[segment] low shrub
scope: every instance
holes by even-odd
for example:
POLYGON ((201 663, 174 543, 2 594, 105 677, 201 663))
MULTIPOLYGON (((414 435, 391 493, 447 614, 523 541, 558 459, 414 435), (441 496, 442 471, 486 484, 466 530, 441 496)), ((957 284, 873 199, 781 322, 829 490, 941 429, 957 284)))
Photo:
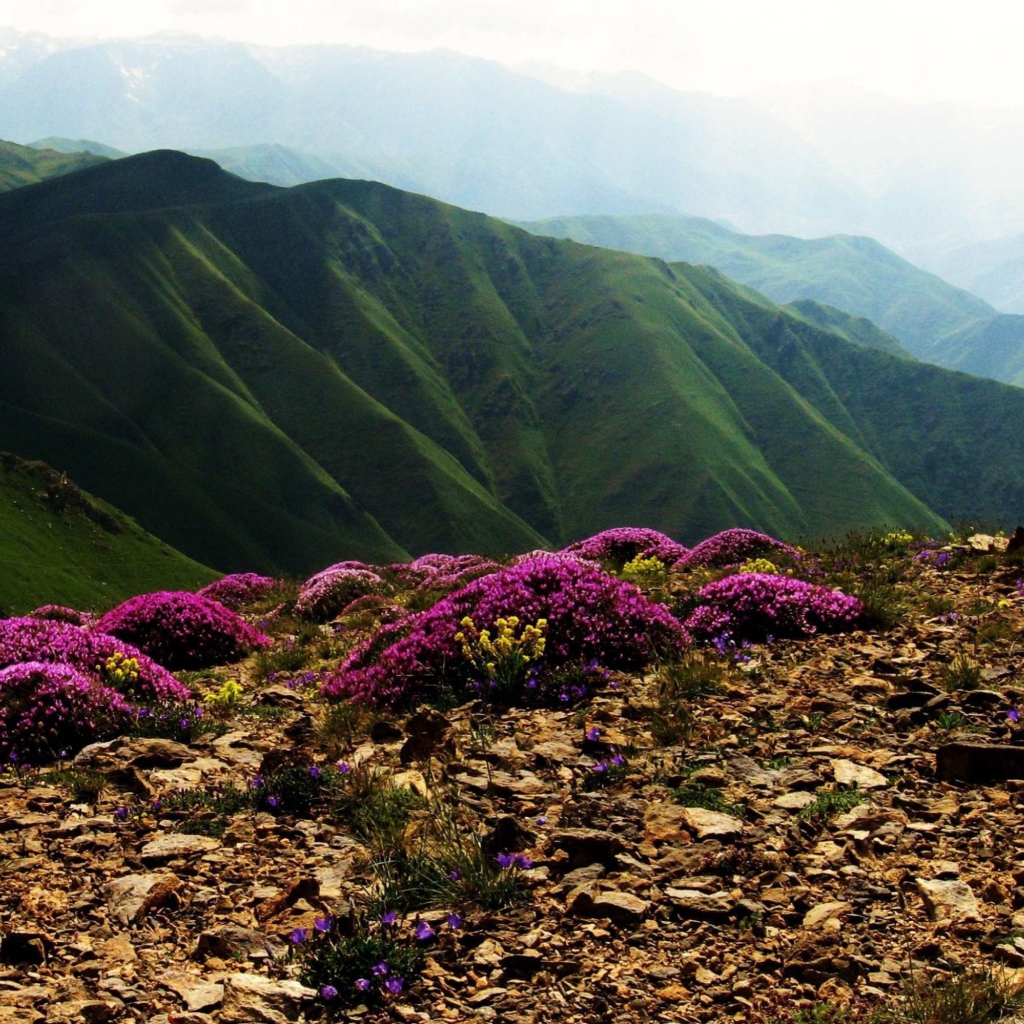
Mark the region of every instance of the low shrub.
POLYGON ((657 559, 666 565, 671 565, 687 555, 689 550, 661 532, 649 528, 621 527, 607 530, 568 546, 565 551, 586 559, 612 563, 619 569, 626 563, 640 556, 657 559))
POLYGON ((768 535, 750 529, 734 528, 719 533, 701 542, 676 562, 676 567, 685 568, 700 566, 720 568, 771 555, 799 560, 801 555, 797 549, 768 535))
POLYGON ((197 595, 217 601, 229 608, 235 610, 244 605, 258 601, 267 596, 277 585, 277 581, 272 578, 254 573, 240 573, 227 575, 200 589, 197 595))
POLYGON ((473 683, 486 683, 473 659, 466 657, 457 635, 468 617, 478 629, 492 629, 499 619, 512 617, 534 626, 546 619, 543 654, 535 663, 540 675, 569 665, 595 662, 604 667, 628 670, 642 667, 654 657, 680 651, 690 638, 664 606, 651 602, 635 587, 596 569, 565 558, 539 557, 475 581, 445 598, 431 608, 382 629, 358 647, 326 681, 321 691, 326 697, 359 699, 388 707, 433 697, 447 689, 467 695, 473 683))
POLYGON ((24 617, 0 621, 0 668, 23 662, 41 662, 66 664, 131 698, 186 701, 191 697, 191 691, 168 672, 132 645, 98 630, 90 630, 65 623, 24 617), (131 671, 118 682, 115 670, 126 662, 132 662, 131 671))
POLYGON ((79 611, 72 608, 60 605, 48 604, 29 612, 28 617, 49 621, 62 622, 78 626, 88 626, 96 619, 93 614, 79 611))
POLYGON ((192 593, 163 591, 135 596, 101 617, 95 628, 130 643, 168 669, 198 669, 237 660, 254 649, 268 647, 271 641, 219 602, 192 593))
POLYGON ((64 758, 90 743, 117 735, 121 726, 130 718, 133 708, 122 695, 69 665, 46 662, 23 662, 0 669, 0 758, 7 759, 13 752, 21 762, 64 758))
POLYGON ((783 637, 799 637, 851 628, 861 619, 864 604, 857 598, 794 578, 767 574, 752 573, 733 575, 707 585, 698 592, 698 606, 684 623, 695 639, 723 643, 757 642, 783 637))
POLYGON ((383 577, 362 563, 354 562, 342 562, 327 568, 311 577, 300 587, 294 610, 298 616, 319 621, 326 621, 335 617, 348 605, 358 598, 371 594, 380 594, 389 589, 383 577))

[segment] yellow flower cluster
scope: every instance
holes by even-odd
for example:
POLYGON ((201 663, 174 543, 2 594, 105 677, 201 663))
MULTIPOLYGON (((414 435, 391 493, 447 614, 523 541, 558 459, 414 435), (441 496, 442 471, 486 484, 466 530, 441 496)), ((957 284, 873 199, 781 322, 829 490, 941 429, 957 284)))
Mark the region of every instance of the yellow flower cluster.
POLYGON ((887 534, 883 539, 884 546, 894 549, 904 547, 913 541, 913 535, 905 531, 894 531, 887 534))
POLYGON ((500 665, 513 662, 523 665, 543 656, 546 641, 544 635, 548 624, 546 619, 538 619, 535 625, 526 624, 517 636, 521 620, 515 616, 497 618, 493 630, 486 629, 478 631, 472 618, 467 616, 461 622, 462 629, 455 634, 455 639, 460 643, 463 655, 477 667, 485 669, 489 675, 494 676, 500 665))
POLYGON ((205 703, 223 708, 231 708, 238 704, 244 692, 236 679, 228 679, 216 693, 210 694, 205 697, 205 703))
POLYGON ((106 661, 96 667, 97 671, 116 688, 134 685, 138 680, 140 668, 137 658, 128 658, 121 652, 114 652, 106 661))
POLYGON ((770 560, 763 558, 756 558, 744 562, 739 568, 739 573, 747 573, 770 574, 772 575, 779 574, 778 566, 770 560))

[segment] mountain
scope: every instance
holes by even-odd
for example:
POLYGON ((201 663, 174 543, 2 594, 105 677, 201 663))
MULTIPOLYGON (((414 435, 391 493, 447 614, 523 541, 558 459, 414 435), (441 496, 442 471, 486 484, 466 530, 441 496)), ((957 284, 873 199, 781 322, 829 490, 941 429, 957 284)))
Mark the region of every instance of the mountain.
POLYGON ((963 369, 973 373, 998 379, 1019 386, 1024 386, 1024 314, 1000 314, 990 319, 969 325, 940 339, 935 349, 935 361, 946 367, 963 369))
POLYGON ((0 196, 0 445, 60 466, 181 550, 216 568, 279 568, 301 572, 347 556, 382 561, 428 550, 512 551, 571 539, 617 523, 647 523, 690 541, 737 522, 793 538, 841 533, 855 526, 917 524, 933 530, 967 515, 1010 521, 1024 502, 1024 474, 1011 441, 1024 427, 1024 392, 869 349, 710 270, 529 235, 511 225, 372 182, 333 180, 284 189, 242 181, 206 160, 159 151, 117 161, 0 196))
POLYGON ((1024 314, 1024 233, 1005 237, 999 237, 958 248, 935 257, 932 262, 938 273, 985 298, 996 307, 1009 313, 1024 314))
POLYGON ((792 314, 824 330, 838 334, 850 343, 910 359, 915 359, 893 336, 882 330, 866 318, 855 316, 831 306, 808 299, 786 303, 784 308, 792 314))
POLYGON ((81 151, 69 153, 23 146, 0 140, 0 191, 5 191, 40 181, 99 163, 103 159, 90 153, 81 151))
POLYGON ((0 614, 21 614, 43 603, 64 603, 80 609, 103 609, 137 593, 161 589, 193 589, 216 578, 217 573, 189 559, 140 528, 138 524, 104 502, 84 492, 46 464, 26 462, 6 452, 0 455, 0 614))
MULTIPOLYGON (((995 310, 982 300, 909 263, 871 238, 836 236, 808 240, 782 235, 748 236, 703 218, 652 216, 594 217, 559 217, 521 226, 536 233, 667 259, 711 265, 782 304, 810 299, 868 319, 890 334, 918 358, 941 364, 939 340, 944 336, 997 315, 995 310)), ((982 373, 972 365, 957 368, 982 373)))
POLYGON ((118 159, 128 154, 124 152, 99 142, 85 139, 70 139, 54 136, 50 136, 31 143, 30 148, 41 150, 49 149, 59 153, 89 153, 111 159, 118 159))
POLYGON ((28 66, 0 88, 0 135, 22 141, 52 136, 95 139, 130 152, 169 146, 194 151, 235 149, 276 143, 331 163, 366 168, 365 174, 399 187, 410 187, 459 205, 516 218, 536 218, 570 212, 668 212, 691 209, 756 230, 834 231, 859 215, 861 196, 842 172, 829 166, 789 128, 747 101, 676 92, 648 80, 642 89, 633 79, 605 76, 582 91, 564 88, 494 63, 449 52, 391 53, 344 46, 259 47, 166 34, 140 40, 108 41, 53 53, 28 66))

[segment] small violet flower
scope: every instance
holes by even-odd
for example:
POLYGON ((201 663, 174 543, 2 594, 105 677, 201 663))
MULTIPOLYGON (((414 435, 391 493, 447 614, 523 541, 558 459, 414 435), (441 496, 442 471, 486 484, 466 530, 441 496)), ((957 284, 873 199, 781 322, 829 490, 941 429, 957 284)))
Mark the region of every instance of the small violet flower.
POLYGON ((448 913, 446 920, 449 928, 454 931, 460 929, 463 923, 461 916, 456 913, 448 913))
POLYGON ((324 933, 328 932, 331 928, 332 920, 330 916, 316 918, 314 922, 314 927, 317 932, 324 933))
POLYGON ((122 821, 126 820, 128 816, 128 812, 127 808, 122 806, 116 809, 114 813, 114 816, 117 820, 122 821))
POLYGON ((315 779, 320 777, 322 771, 319 766, 314 764, 309 767, 309 773, 310 777, 315 779))
POLYGON ((295 945, 300 945, 305 942, 308 936, 307 930, 302 928, 297 928, 290 934, 290 941, 295 945))
POLYGON ((385 986, 388 992, 393 995, 400 993, 403 987, 404 979, 397 977, 391 977, 386 980, 385 986))
POLYGON ((338 994, 338 990, 332 985, 324 985, 320 991, 321 997, 326 1001, 330 1001, 336 998, 338 994))
POLYGON ((1014 708, 1007 712, 1007 718, 1011 723, 1016 724, 1020 721, 1020 713, 1018 709, 1014 708))
POLYGON ((382 915, 381 920, 382 924, 389 926, 394 925, 398 918, 398 911, 391 910, 382 915))
POLYGON ((419 941, 427 941, 435 937, 435 932, 428 922, 423 921, 419 921, 416 925, 415 931, 416 937, 419 941))
POLYGON ((586 731, 585 735, 587 740, 591 742, 596 742, 600 739, 601 731, 598 726, 594 726, 586 731))
POLYGON ((375 976, 380 977, 386 976, 390 970, 389 964, 385 961, 380 961, 372 968, 372 972, 375 976))
POLYGON ((355 983, 355 987, 358 991, 363 992, 367 991, 371 986, 371 980, 364 978, 358 978, 355 983))

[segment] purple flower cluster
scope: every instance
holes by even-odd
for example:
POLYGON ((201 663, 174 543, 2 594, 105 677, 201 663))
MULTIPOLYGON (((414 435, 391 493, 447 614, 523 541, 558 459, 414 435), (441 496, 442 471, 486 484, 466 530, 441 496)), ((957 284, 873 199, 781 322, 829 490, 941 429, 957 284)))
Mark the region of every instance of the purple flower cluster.
POLYGON ((565 551, 587 559, 615 563, 620 566, 640 556, 657 558, 667 565, 673 564, 685 556, 689 550, 661 532, 649 528, 621 527, 607 530, 570 545, 565 551))
POLYGON ((864 604, 857 598, 794 578, 769 574, 744 573, 727 577, 704 587, 698 593, 699 605, 686 621, 686 627, 696 639, 723 642, 762 641, 770 637, 797 637, 852 628, 861 616, 864 604))
POLYGON ((301 587, 294 609, 298 615, 315 620, 325 621, 338 615, 343 609, 357 598, 371 594, 381 593, 388 589, 383 577, 363 563, 350 561, 333 565, 309 578, 301 587))
POLYGON ((23 617, 0 621, 0 668, 24 662, 41 662, 65 664, 99 681, 101 673, 96 669, 117 653, 138 662, 138 674, 133 687, 141 696, 158 701, 187 701, 191 696, 190 690, 135 647, 99 630, 89 630, 69 624, 23 617))
POLYGON ((197 669, 236 660, 254 649, 269 646, 271 641, 219 602, 192 593, 163 591, 135 596, 101 617, 95 628, 99 632, 109 634, 134 645, 160 664, 170 669, 197 669))
POLYGON ((407 703, 443 684, 464 691, 472 683, 473 668, 455 637, 467 615, 481 628, 490 628, 498 618, 515 615, 525 624, 547 619, 543 668, 549 670, 593 660, 608 668, 633 669, 641 667, 655 655, 680 649, 690 638, 665 607, 646 598, 637 587, 569 558, 538 557, 475 581, 442 599, 433 607, 382 629, 354 650, 334 674, 326 680, 320 692, 331 698, 352 698, 386 706, 407 703))
POLYGON ((676 563, 677 567, 701 566, 706 567, 724 567, 737 564, 753 558, 769 555, 784 556, 797 560, 801 557, 800 552, 791 546, 770 536, 750 529, 734 528, 719 533, 699 543, 676 563))
POLYGON ((116 734, 132 713, 132 708, 121 694, 68 664, 30 661, 13 664, 0 670, 0 758, 7 759, 14 753, 21 759, 41 757, 49 760, 59 751, 76 751, 87 743, 116 734))
POLYGON ((79 611, 69 607, 59 605, 49 604, 40 607, 28 613, 28 617, 36 619, 66 623, 78 626, 90 626, 95 619, 93 614, 79 611))
POLYGON ((450 592, 480 577, 494 573, 501 568, 497 563, 476 554, 454 555, 432 553, 421 556, 410 563, 397 563, 388 567, 388 571, 396 580, 408 586, 417 586, 425 590, 450 592))
POLYGON ((257 601, 265 597, 276 585, 277 581, 272 578, 254 573, 240 573, 227 575, 209 584, 198 591, 198 595, 217 601, 229 608, 236 610, 243 605, 257 601))

